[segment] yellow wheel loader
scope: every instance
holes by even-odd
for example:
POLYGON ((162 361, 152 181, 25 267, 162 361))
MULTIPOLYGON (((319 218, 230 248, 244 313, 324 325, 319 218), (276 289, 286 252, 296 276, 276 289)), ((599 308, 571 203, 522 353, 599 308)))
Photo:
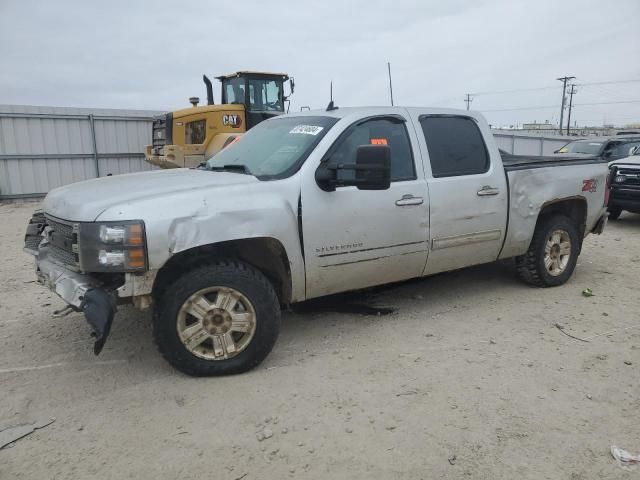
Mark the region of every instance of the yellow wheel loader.
POLYGON ((145 150, 145 158, 149 163, 164 168, 196 167, 232 142, 243 133, 265 119, 284 113, 285 105, 294 89, 294 81, 287 74, 262 72, 240 71, 232 74, 216 77, 222 84, 221 104, 214 105, 213 90, 211 82, 206 75, 202 76, 207 90, 207 105, 198 106, 199 98, 195 97, 190 98, 191 107, 157 116, 153 121, 152 132, 152 145, 148 145, 145 150), (284 94, 284 84, 288 79, 290 90, 289 96, 284 94))

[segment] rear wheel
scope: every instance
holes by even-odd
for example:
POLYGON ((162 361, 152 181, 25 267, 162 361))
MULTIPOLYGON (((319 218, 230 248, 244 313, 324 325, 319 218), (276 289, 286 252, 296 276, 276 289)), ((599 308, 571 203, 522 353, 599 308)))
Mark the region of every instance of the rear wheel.
POLYGON ((280 320, 279 302, 271 284, 263 274, 249 265, 235 261, 222 261, 204 266, 185 274, 164 290, 163 297, 159 299, 154 316, 154 338, 162 355, 177 369, 190 375, 207 376, 241 373, 255 367, 264 360, 273 347, 279 334, 280 320))
POLYGON ((519 277, 525 282, 535 286, 548 287, 564 284, 570 277, 574 271, 580 249, 580 240, 577 228, 572 220, 564 216, 557 215, 543 220, 537 227, 527 253, 516 258, 516 266, 519 277))
POLYGON ((617 220, 620 216, 622 212, 622 208, 618 207, 612 207, 608 208, 609 215, 609 219, 613 220, 617 220))

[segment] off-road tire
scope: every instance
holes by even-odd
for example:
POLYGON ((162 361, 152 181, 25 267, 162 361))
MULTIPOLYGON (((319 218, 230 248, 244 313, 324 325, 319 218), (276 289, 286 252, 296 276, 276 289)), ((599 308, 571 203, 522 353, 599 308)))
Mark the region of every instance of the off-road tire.
POLYGON ((157 300, 153 316, 153 337, 160 353, 170 364, 183 373, 194 376, 216 376, 242 373, 254 368, 264 360, 273 348, 279 335, 281 316, 279 301, 272 285, 265 275, 250 265, 237 260, 220 260, 197 268, 184 274, 163 290, 162 297, 157 300), (212 286, 229 287, 243 294, 252 303, 256 316, 256 328, 253 336, 246 348, 235 356, 224 360, 209 360, 197 357, 186 348, 180 339, 177 327, 178 314, 185 301, 194 293, 212 286))
POLYGON ((575 268, 580 251, 581 243, 577 227, 571 219, 562 215, 556 215, 541 219, 537 226, 528 250, 524 255, 516 257, 516 270, 520 279, 526 283, 540 287, 550 287, 562 285, 570 278, 575 268), (570 258, 563 272, 557 276, 551 275, 545 266, 544 258, 547 239, 555 230, 563 230, 568 234, 571 246, 570 258))
POLYGON ((611 207, 608 209, 609 215, 608 219, 613 220, 617 220, 620 216, 623 210, 619 207, 611 207))

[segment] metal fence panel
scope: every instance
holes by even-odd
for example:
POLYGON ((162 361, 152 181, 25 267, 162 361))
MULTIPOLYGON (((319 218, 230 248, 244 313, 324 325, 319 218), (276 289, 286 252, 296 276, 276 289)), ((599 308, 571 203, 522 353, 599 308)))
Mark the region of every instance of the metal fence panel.
POLYGON ((550 155, 567 143, 578 139, 580 137, 556 136, 543 136, 520 134, 516 133, 498 132, 494 131, 493 134, 499 148, 513 154, 520 155, 550 155))
POLYGON ((107 154, 99 157, 99 163, 101 176, 114 175, 151 170, 155 168, 152 165, 145 161, 143 157, 139 155, 123 155, 111 156, 107 154))
POLYGON ((0 105, 0 198, 40 196, 59 186, 99 176, 113 175, 148 170, 155 168, 145 162, 143 154, 145 145, 151 143, 151 117, 161 112, 112 109, 95 109, 6 105, 0 105))

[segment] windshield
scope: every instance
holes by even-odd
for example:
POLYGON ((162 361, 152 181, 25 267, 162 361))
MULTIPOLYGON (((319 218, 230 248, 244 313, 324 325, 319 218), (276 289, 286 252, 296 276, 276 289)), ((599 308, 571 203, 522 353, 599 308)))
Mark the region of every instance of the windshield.
POLYGON ((211 170, 236 165, 243 165, 246 172, 261 179, 276 178, 283 178, 289 176, 295 172, 331 127, 339 120, 333 117, 311 116, 299 116, 297 117, 282 117, 262 122, 244 135, 208 160, 206 168, 211 170))
POLYGON ((633 154, 633 149, 640 146, 640 139, 639 141, 624 143, 617 144, 610 149, 610 156, 629 156, 633 154))
POLYGON ((566 145, 559 150, 559 153, 567 153, 588 154, 598 155, 600 152, 604 142, 593 141, 575 141, 577 142, 572 142, 566 145))

